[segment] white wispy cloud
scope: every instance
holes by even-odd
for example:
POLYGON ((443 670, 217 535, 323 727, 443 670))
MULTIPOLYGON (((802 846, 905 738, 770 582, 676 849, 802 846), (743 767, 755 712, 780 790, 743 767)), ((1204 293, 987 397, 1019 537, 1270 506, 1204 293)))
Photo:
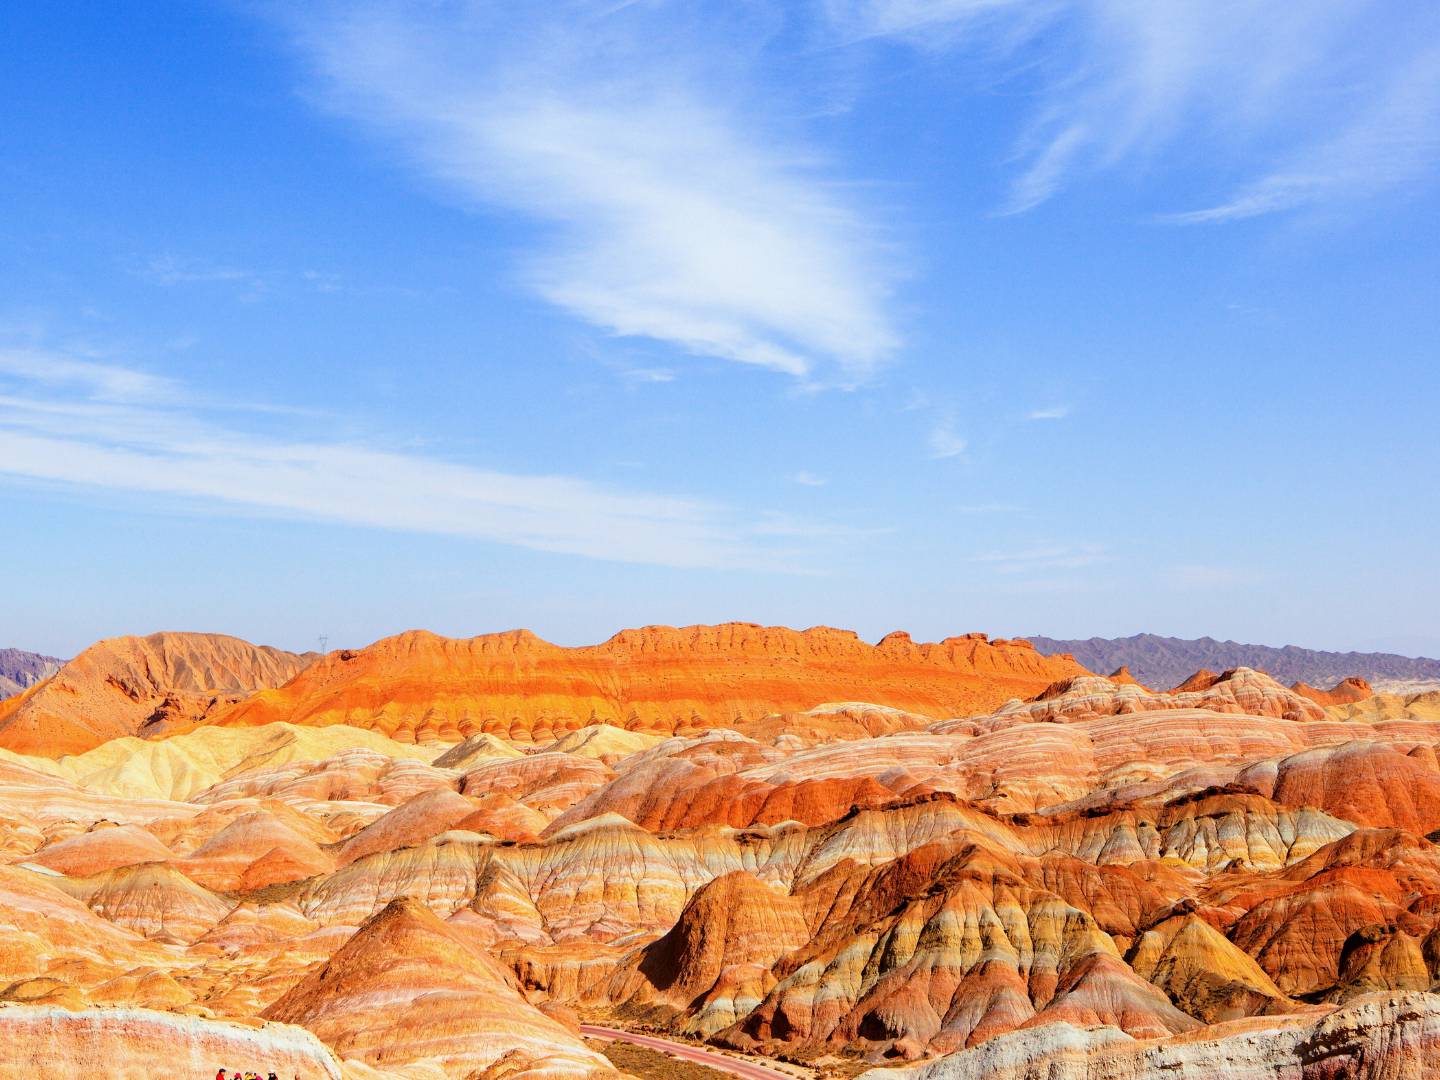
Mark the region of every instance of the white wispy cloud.
POLYGON ((7 377, 12 381, 45 385, 51 388, 71 391, 91 400, 111 402, 143 402, 172 401, 180 396, 180 385, 165 377, 92 359, 56 354, 33 348, 0 348, 0 386, 7 377))
POLYGON ((1013 38, 1017 24, 1028 31, 1032 23, 1037 26, 1049 17, 1053 3, 1034 0, 823 0, 822 9, 843 40, 854 41, 887 36, 903 37, 919 47, 933 49, 952 45, 960 35, 984 27, 992 32, 1003 32, 1013 38))
POLYGON ((1167 215, 1167 220, 1184 224, 1202 224, 1234 221, 1315 204, 1370 196, 1423 179, 1440 161, 1440 46, 1414 58, 1391 78, 1384 92, 1327 139, 1302 149, 1281 167, 1245 185, 1224 203, 1200 210, 1167 215))
POLYGON ((244 301, 257 301, 280 289, 302 289, 322 293, 335 293, 341 291, 341 279, 336 273, 307 268, 298 272, 277 270, 263 271, 226 263, 166 253, 128 261, 127 268, 134 275, 153 284, 167 287, 188 286, 225 286, 231 288, 244 301))
POLYGON ((862 380, 894 353, 899 341, 887 309, 890 263, 852 190, 830 180, 814 155, 764 112, 765 88, 754 84, 751 54, 765 36, 744 10, 719 7, 706 17, 668 5, 578 1, 409 4, 378 2, 284 7, 282 19, 315 71, 323 104, 397 144, 411 164, 475 205, 521 214, 546 230, 519 270, 528 285, 557 306, 611 334, 655 339, 697 354, 765 367, 813 380, 850 384, 862 380))
POLYGON ((829 535, 825 529, 778 514, 748 514, 706 501, 615 489, 572 477, 510 473, 348 442, 290 439, 246 432, 224 422, 223 412, 191 404, 177 383, 103 362, 29 350, 0 352, 0 477, 179 499, 197 507, 225 507, 305 520, 468 537, 532 549, 620 561, 681 567, 799 570, 829 535))
POLYGON ((136 266, 136 273, 158 284, 168 285, 218 283, 239 283, 254 287, 259 285, 261 276, 252 271, 235 266, 185 259, 173 254, 162 254, 145 259, 136 266))
POLYGON ((963 504, 952 507, 956 512, 967 514, 1005 514, 1022 512, 1025 508, 1019 504, 994 502, 992 503, 985 503, 963 504))
POLYGON ((813 487, 818 487, 825 486, 828 481, 824 478, 806 470, 800 470, 791 475, 791 481, 802 486, 813 487))
POLYGON ((951 422, 942 420, 932 427, 927 438, 929 454, 932 459, 950 459, 963 456, 968 447, 968 441, 955 430, 951 422))
POLYGON ((1091 544, 1061 544, 1046 544, 980 553, 970 557, 970 562, 984 565, 998 573, 1013 574, 1076 569, 1100 563, 1109 558, 1103 546, 1091 544))
POLYGON ((847 39, 888 36, 930 51, 948 48, 973 50, 967 61, 1038 83, 1035 112, 1016 145, 1019 168, 1002 211, 1022 213, 1052 197, 1078 174, 1119 169, 1150 175, 1176 163, 1232 190, 1209 208, 1167 215, 1179 223, 1219 223, 1316 204, 1376 196, 1433 174, 1440 165, 1437 125, 1437 51, 1440 47, 1440 7, 1401 0, 1311 0, 1296 4, 1241 0, 1210 3, 1170 0, 828 0, 827 9, 838 32, 847 39))
POLYGON ((1173 588, 1184 591, 1201 591, 1222 590, 1256 583, 1261 579, 1252 572, 1241 568, 1207 564, 1183 564, 1171 568, 1162 575, 1163 582, 1173 588))
POLYGON ((1029 162, 1017 179, 1012 182, 1009 193, 1001 212, 1005 214, 1019 214, 1033 209, 1049 199, 1059 190, 1089 141, 1087 125, 1075 120, 1056 133, 1039 140, 1033 134, 1026 139, 1034 148, 1020 154, 1020 158, 1029 162))
POLYGON ((676 373, 673 369, 653 367, 622 367, 616 369, 621 378, 629 382, 638 383, 660 384, 672 382, 676 379, 676 373))
POLYGON ((1028 420, 1034 421, 1057 420, 1067 418, 1071 412, 1071 406, 1067 404, 1053 406, 1031 410, 1025 415, 1028 420))

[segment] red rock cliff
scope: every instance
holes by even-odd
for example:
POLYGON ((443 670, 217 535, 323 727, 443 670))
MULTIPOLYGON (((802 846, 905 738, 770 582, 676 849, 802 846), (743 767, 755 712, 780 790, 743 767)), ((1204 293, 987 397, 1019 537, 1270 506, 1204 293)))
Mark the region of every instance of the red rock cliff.
POLYGON ((316 725, 342 723, 379 730, 399 738, 456 740, 482 730, 519 741, 547 741, 568 730, 599 722, 637 730, 671 733, 727 726, 779 712, 807 709, 826 702, 861 700, 939 718, 983 710, 1015 697, 1029 697, 1056 680, 1085 672, 1070 656, 1041 656, 1027 641, 990 640, 980 633, 922 644, 897 631, 871 646, 850 631, 819 627, 805 631, 730 622, 719 626, 653 627, 622 631, 601 645, 565 649, 523 630, 456 640, 417 630, 380 641, 360 651, 334 651, 282 688, 257 694, 226 713, 219 722, 249 726, 279 721, 316 725))

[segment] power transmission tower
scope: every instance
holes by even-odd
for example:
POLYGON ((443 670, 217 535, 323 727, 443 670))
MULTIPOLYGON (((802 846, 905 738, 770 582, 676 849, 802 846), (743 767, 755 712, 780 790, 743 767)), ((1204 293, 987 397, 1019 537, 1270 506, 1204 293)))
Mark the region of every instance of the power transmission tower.
POLYGON ((328 635, 322 634, 317 637, 321 653, 323 654, 327 652, 328 640, 328 635))

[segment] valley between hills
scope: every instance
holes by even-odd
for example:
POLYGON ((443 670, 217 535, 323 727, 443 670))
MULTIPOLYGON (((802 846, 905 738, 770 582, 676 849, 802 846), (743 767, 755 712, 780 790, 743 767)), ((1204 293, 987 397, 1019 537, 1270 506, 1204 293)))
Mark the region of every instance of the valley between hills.
POLYGON ((103 640, 66 662, 17 655, 0 714, 0 1076, 212 1077, 218 1067, 330 1080, 617 1080, 641 1054, 608 1053, 594 1031, 640 1032, 794 1069, 792 1075, 899 1080, 1134 1080, 1225 1076, 1231 1080, 1419 1080, 1440 1070, 1440 691, 1378 692, 1364 676, 1288 685, 1253 667, 1194 671, 1171 687, 1147 686, 1127 669, 1091 672, 1072 655, 975 633, 926 644, 896 632, 871 645, 850 631, 732 625, 624 630, 600 645, 567 649, 520 630, 459 640, 418 631, 323 655, 291 653, 216 634, 166 633, 103 640))

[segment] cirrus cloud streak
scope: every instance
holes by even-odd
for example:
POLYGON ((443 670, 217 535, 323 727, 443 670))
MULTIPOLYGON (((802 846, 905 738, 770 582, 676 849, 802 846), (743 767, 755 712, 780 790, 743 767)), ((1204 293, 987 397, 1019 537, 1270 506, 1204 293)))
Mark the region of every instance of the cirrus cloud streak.
POLYGON ((1440 7, 1401 0, 1315 0, 1294 4, 1247 0, 825 0, 831 24, 844 40, 893 39, 930 53, 968 51, 977 68, 1034 82, 1035 108, 1014 154, 1018 167, 1002 212, 1023 213, 1050 199, 1079 175, 1124 170, 1137 177, 1178 167, 1230 192, 1200 210, 1171 213, 1161 219, 1183 224, 1222 223, 1310 206, 1359 200, 1410 187, 1440 167, 1440 7))
POLYGON ((525 284, 558 307, 613 335, 653 339, 693 353, 771 369, 816 382, 854 385, 888 360, 900 345, 887 308, 892 266, 852 189, 826 178, 821 162, 785 125, 766 116, 764 80, 754 75, 753 52, 764 47, 766 25, 747 5, 686 17, 675 6, 566 0, 553 4, 443 2, 424 6, 377 2, 284 8, 280 17, 312 70, 322 104, 399 148, 407 164, 487 212, 517 215, 544 231, 518 267, 525 284))
POLYGON ((529 549, 615 561, 675 567, 811 572, 817 545, 832 537, 825 528, 772 513, 747 516, 713 502, 611 488, 573 477, 506 472, 364 445, 259 435, 226 425, 172 381, 119 366, 29 350, 0 354, 0 479, 49 482, 86 489, 178 498, 199 508, 223 506, 294 519, 465 537, 529 549))

